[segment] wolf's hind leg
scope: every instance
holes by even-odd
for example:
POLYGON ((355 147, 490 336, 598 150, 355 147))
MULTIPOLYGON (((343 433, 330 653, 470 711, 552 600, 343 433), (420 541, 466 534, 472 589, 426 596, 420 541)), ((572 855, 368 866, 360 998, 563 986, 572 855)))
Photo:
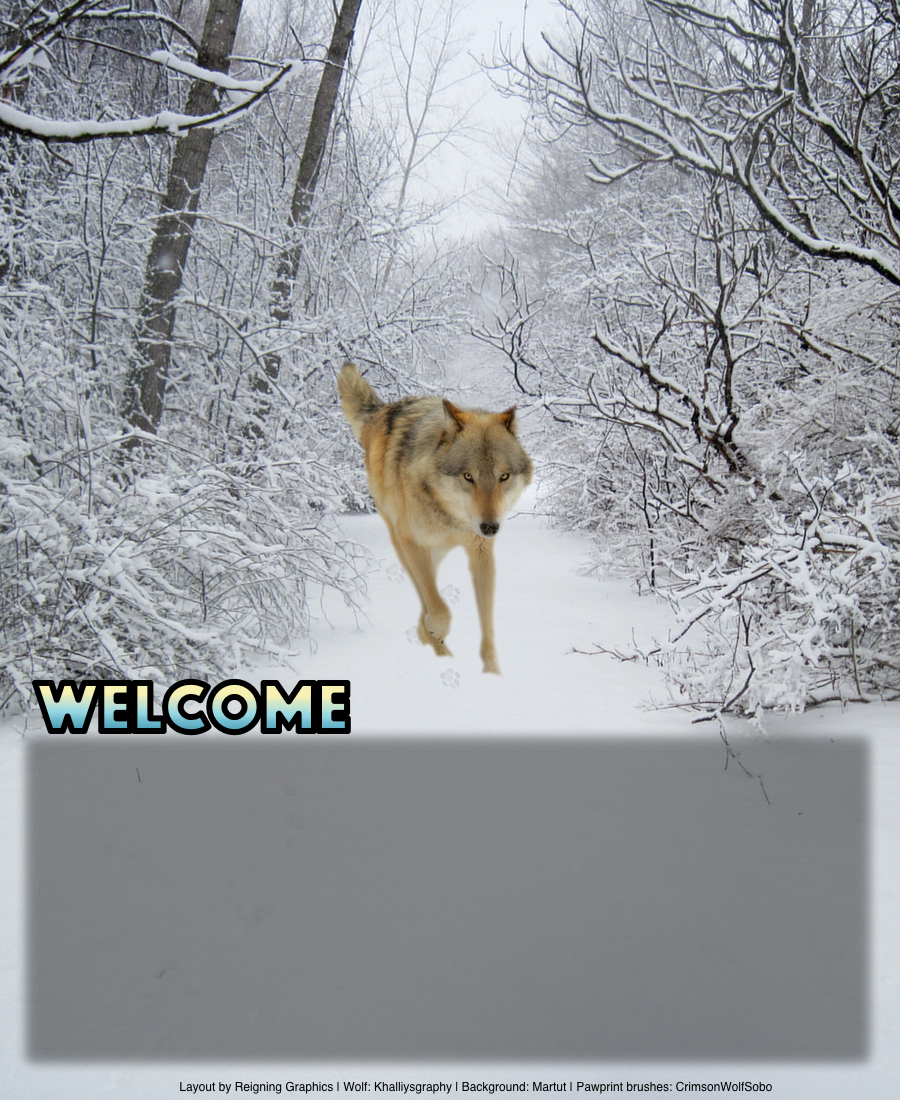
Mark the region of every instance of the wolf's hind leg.
MULTIPOLYGON (((436 637, 426 624, 426 607, 424 598, 422 598, 423 613, 420 617, 418 624, 418 636, 423 644, 432 646, 437 656, 453 656, 451 652, 443 640, 436 637)), ((433 548, 425 552, 431 555, 431 569, 429 576, 433 579, 435 590, 437 585, 437 570, 440 563, 446 555, 448 548, 433 548)), ((444 636, 449 632, 450 618, 450 612, 443 600, 437 595, 446 612, 447 620, 444 636)))
POLYGON ((397 534, 392 525, 387 523, 396 553, 403 567, 412 580, 418 594, 422 610, 417 627, 418 636, 423 645, 430 645, 438 656, 453 656, 444 641, 450 627, 451 615, 448 607, 437 590, 436 567, 446 551, 433 551, 397 534))
POLYGON ((416 586, 422 605, 422 614, 419 621, 418 632, 421 641, 432 646, 438 656, 451 656, 450 650, 443 644, 452 622, 449 608, 439 593, 437 587, 435 563, 431 550, 412 541, 397 538, 398 553, 406 566, 416 586))

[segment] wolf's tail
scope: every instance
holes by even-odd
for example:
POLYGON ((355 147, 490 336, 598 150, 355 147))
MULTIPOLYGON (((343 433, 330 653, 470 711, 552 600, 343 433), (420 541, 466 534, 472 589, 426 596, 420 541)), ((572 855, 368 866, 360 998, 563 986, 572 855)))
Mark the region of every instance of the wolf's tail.
POLYGON ((356 438, 361 442, 361 435, 363 426, 368 417, 381 408, 384 404, 369 383, 363 379, 354 364, 345 362, 339 375, 337 384, 344 414, 350 425, 356 438))

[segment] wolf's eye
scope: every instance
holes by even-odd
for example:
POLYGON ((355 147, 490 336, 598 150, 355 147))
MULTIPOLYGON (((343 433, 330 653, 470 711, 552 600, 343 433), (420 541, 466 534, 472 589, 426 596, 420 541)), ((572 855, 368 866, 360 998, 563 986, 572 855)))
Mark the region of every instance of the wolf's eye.
POLYGON ((502 482, 508 480, 510 476, 509 472, 501 474, 499 480, 500 481, 502 482))
POLYGON ((468 473, 464 473, 463 475, 465 480, 469 482, 473 482, 474 479, 473 479, 472 475, 468 473))

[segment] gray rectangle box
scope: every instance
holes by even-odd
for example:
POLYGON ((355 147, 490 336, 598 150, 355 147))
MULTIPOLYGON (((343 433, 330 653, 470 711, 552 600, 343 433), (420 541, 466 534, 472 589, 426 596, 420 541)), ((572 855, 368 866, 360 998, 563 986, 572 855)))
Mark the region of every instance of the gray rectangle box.
POLYGON ((867 751, 862 741, 766 745, 766 791, 735 768, 724 771, 724 750, 710 742, 562 740, 323 740, 290 735, 277 741, 108 744, 70 737, 30 747, 29 1045, 36 1059, 396 1059, 401 1060, 856 1059, 867 1052, 867 751), (815 813, 805 812, 798 790, 820 791, 815 813))

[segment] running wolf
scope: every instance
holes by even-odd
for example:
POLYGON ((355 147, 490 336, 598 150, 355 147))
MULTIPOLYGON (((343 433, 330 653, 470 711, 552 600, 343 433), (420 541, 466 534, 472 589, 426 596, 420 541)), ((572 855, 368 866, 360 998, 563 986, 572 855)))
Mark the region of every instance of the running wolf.
POLYGON ((369 487, 378 510, 387 525, 398 559, 414 582, 422 607, 417 633, 423 644, 431 645, 438 656, 451 656, 445 642, 451 619, 449 608, 438 592, 436 574, 439 563, 451 548, 462 545, 468 556, 482 632, 481 655, 484 673, 500 673, 494 642, 493 605, 495 582, 494 540, 502 518, 532 479, 533 464, 516 437, 515 406, 498 413, 459 407, 439 397, 410 397, 386 405, 349 361, 341 370, 337 383, 343 411, 364 451, 369 487))

